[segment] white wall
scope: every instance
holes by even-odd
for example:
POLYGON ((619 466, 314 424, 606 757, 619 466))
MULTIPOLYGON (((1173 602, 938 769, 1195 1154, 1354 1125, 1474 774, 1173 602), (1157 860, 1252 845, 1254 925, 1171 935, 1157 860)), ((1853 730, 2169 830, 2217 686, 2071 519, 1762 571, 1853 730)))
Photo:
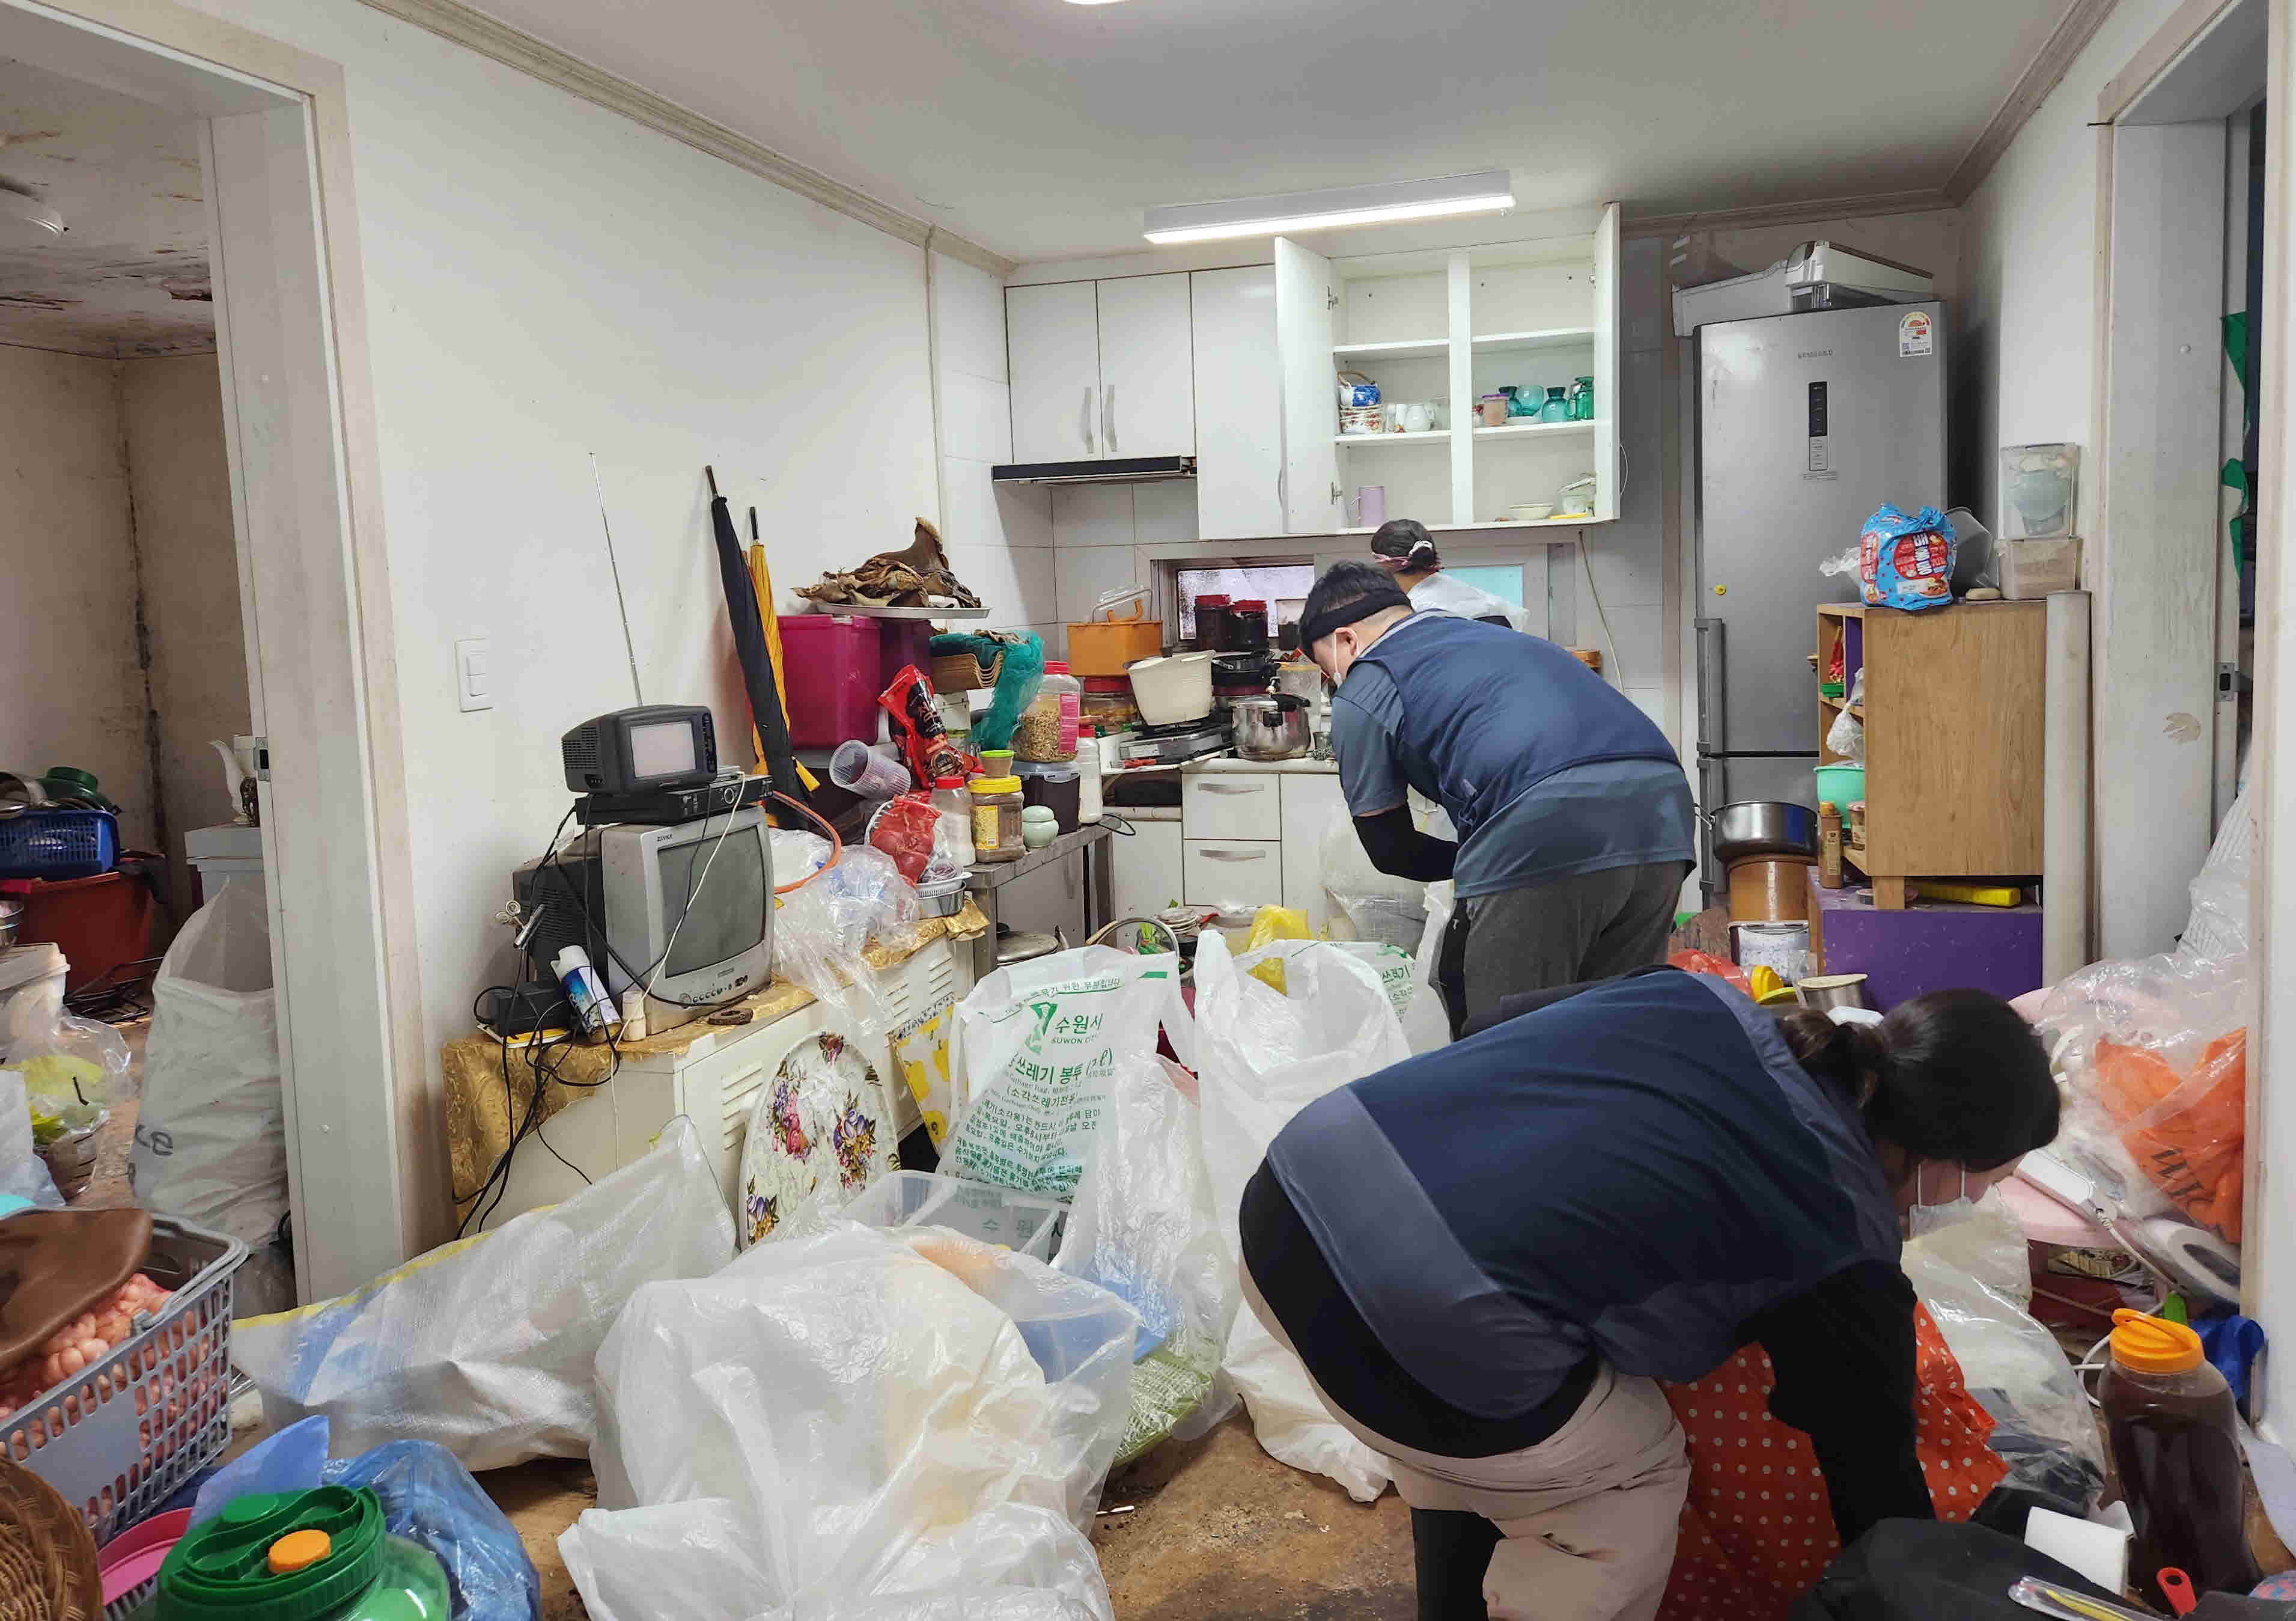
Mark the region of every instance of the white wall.
POLYGON ((249 687, 217 361, 212 354, 119 362, 120 407, 150 648, 149 695, 157 732, 157 795, 163 815, 178 920, 188 915, 192 886, 183 849, 186 831, 229 821, 237 812, 210 742, 250 730, 249 687))
MULTIPOLYGON (((1997 448, 2004 444, 2068 441, 2091 447, 2095 333, 2096 130, 2089 128, 2102 87, 2177 8, 2177 0, 2122 0, 1964 205, 1959 345, 1956 358, 1960 418, 1970 436, 1968 506, 1989 523, 1997 506, 1997 448)), ((2078 529, 2092 528, 2098 480, 2083 467, 2078 529)))
POLYGON ((709 536, 702 465, 712 464, 737 513, 756 503, 783 605, 795 584, 907 541, 913 517, 937 512, 922 251, 352 0, 196 0, 205 9, 343 65, 371 335, 385 539, 393 597, 422 994, 430 1047, 469 1027, 472 993, 512 971, 507 934, 491 921, 514 866, 540 853, 568 804, 556 739, 573 723, 632 701, 587 456, 597 456, 648 702, 709 702, 734 756, 749 731, 709 536), (497 706, 466 715, 456 705, 453 641, 489 637, 497 706))
POLYGON ((145 685, 136 638, 136 562, 121 428, 118 361, 11 347, 0 349, 0 768, 27 774, 70 764, 93 772, 121 809, 119 834, 126 843, 150 849, 156 836, 146 726, 145 685))
POLYGON ((1051 490, 1042 487, 994 484, 991 466, 1012 460, 1004 289, 996 276, 939 253, 932 256, 936 354, 941 417, 940 464, 944 506, 943 537, 955 572, 994 611, 982 628, 1037 630, 1056 659, 1061 649, 1051 564, 1051 490))

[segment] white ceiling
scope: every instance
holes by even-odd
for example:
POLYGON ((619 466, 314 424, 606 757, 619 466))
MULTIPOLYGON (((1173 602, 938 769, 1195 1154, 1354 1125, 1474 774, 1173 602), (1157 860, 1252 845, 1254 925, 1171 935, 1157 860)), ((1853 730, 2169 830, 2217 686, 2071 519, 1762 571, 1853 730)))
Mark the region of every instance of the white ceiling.
POLYGON ((1717 209, 1939 187, 2049 34, 2065 0, 1923 0, 1923 4, 1841 4, 1841 0, 1141 0, 1096 6, 1021 0, 478 0, 492 15, 890 203, 1022 262, 1140 251, 1139 214, 1149 206, 1509 167, 1525 210, 1621 201, 1641 213, 1717 209))
POLYGON ((141 102, 12 61, 0 61, 0 185, 29 192, 61 213, 68 228, 62 239, 33 245, 0 241, 0 343, 106 357, 130 357, 212 351, 215 346, 198 125, 141 102))

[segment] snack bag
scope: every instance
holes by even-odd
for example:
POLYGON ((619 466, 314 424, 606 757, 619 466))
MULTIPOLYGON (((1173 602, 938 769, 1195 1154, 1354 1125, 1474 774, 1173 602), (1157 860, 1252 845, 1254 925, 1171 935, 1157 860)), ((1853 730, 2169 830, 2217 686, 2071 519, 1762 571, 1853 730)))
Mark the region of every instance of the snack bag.
POLYGON ((1866 604, 1912 611, 1951 604, 1951 578, 1955 556, 1955 533, 1952 524, 1934 506, 1925 506, 1911 516, 1886 503, 1864 523, 1859 540, 1859 575, 1862 597, 1866 604))

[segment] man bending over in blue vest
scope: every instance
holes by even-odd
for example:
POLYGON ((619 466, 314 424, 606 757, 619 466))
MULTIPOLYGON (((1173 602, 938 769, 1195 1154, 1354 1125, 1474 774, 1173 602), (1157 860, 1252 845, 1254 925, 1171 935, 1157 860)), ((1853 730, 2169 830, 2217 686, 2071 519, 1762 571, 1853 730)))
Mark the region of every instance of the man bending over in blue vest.
POLYGON ((1437 975, 1456 1033, 1507 996, 1616 975, 1662 959, 1681 885, 1693 859, 1692 794, 1673 748, 1652 720, 1569 653, 1545 639, 1436 611, 1415 611, 1389 572, 1365 562, 1335 563, 1312 587, 1300 621, 1300 643, 1334 686, 1331 731, 1346 800, 1362 845, 1380 871, 1419 881, 1453 878, 1459 903, 1443 942, 1437 975), (1460 836, 1456 844, 1421 834, 1407 806, 1407 788, 1441 805, 1460 836))

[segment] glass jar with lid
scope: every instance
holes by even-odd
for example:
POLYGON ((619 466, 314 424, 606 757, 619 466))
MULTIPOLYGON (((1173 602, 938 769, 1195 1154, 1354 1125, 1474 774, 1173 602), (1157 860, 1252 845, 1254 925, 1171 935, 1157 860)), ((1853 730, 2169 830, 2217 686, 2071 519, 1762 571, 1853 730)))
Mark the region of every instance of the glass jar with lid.
POLYGON ((1228 609, 1226 651, 1241 653, 1260 653, 1266 650, 1269 638, 1268 604, 1262 599, 1235 599, 1228 609))

